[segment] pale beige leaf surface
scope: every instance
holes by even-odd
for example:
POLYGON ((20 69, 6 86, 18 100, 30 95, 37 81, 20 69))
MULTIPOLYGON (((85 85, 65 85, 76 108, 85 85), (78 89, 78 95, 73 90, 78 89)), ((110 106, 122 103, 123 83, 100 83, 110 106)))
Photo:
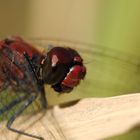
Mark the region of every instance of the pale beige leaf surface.
MULTIPOLYGON (((45 138, 45 140, 98 140, 106 138, 126 132, 134 127, 140 123, 140 93, 132 94, 113 97, 103 98, 90 98, 84 99, 80 101, 76 104, 72 106, 63 108, 56 106, 52 109, 50 109, 46 112, 37 113, 31 116, 23 116, 18 119, 14 125, 17 129, 23 128, 30 133, 36 134, 41 136, 45 138)), ((8 131, 2 122, 0 125, 0 140, 30 140, 32 139, 25 136, 20 136, 12 132, 8 131)))

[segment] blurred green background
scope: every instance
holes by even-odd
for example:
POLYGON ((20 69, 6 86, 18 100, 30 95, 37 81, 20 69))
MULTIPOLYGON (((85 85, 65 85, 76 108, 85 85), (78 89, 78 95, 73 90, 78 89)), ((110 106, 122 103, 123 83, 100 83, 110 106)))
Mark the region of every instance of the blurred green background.
MULTIPOLYGON (((58 95, 52 91, 53 90, 47 87, 46 88, 48 99, 50 105, 64 102, 81 98, 94 96, 98 97, 109 96, 132 93, 140 91, 140 51, 140 27, 139 29, 140 21, 140 1, 136 0, 131 1, 127 0, 70 0, 72 1, 64 0, 40 0, 36 1, 30 0, 15 0, 11 1, 5 0, 0 0, 0 39, 12 35, 18 35, 28 39, 36 45, 39 46, 47 46, 47 44, 64 45, 72 46, 78 50, 83 57, 87 67, 87 75, 85 80, 71 94, 65 95, 58 95)), ((108 140, 136 140, 140 138, 139 129, 120 136, 108 140)))

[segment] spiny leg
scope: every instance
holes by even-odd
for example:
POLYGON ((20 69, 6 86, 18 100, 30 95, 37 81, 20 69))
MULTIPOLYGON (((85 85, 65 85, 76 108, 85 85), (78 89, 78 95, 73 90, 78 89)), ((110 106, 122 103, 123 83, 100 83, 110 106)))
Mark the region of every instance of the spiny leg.
POLYGON ((25 58, 29 64, 32 72, 38 84, 39 82, 40 84, 40 81, 35 71, 34 64, 33 66, 32 62, 29 57, 27 53, 25 51, 23 54, 25 58))
POLYGON ((28 106, 35 100, 37 96, 34 95, 33 97, 33 95, 29 97, 19 109, 16 113, 15 111, 15 114, 8 120, 7 124, 7 128, 12 131, 20 134, 28 136, 34 138, 41 140, 45 140, 43 138, 35 135, 29 134, 25 132, 12 128, 11 127, 11 126, 15 120, 28 106))
POLYGON ((32 63, 32 62, 29 57, 27 53, 25 51, 24 54, 23 54, 30 66, 32 72, 36 80, 39 92, 40 92, 40 98, 41 104, 44 109, 46 109, 48 104, 47 105, 47 100, 45 94, 44 86, 43 82, 39 79, 35 71, 34 66, 32 63))
POLYGON ((12 108, 16 105, 23 101, 27 98, 26 94, 25 96, 21 96, 8 104, 9 105, 6 105, 2 108, 0 110, 0 115, 1 115, 12 108))

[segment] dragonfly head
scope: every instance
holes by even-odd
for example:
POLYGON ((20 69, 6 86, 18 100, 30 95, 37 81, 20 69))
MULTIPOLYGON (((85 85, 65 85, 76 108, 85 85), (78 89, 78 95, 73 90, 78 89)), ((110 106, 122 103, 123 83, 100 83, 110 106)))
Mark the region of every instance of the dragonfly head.
POLYGON ((45 84, 50 84, 55 91, 62 93, 67 92, 67 93, 73 90, 73 88, 79 84, 81 80, 83 80, 86 74, 86 69, 84 65, 83 64, 83 60, 76 50, 69 48, 57 47, 55 47, 50 50, 49 51, 43 61, 42 68, 42 78, 45 84))

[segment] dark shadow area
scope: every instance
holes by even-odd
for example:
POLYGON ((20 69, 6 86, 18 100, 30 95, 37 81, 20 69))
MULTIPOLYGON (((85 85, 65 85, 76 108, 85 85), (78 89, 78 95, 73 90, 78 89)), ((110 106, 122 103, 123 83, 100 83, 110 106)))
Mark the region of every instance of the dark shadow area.
POLYGON ((69 107, 77 104, 80 100, 80 99, 72 101, 71 101, 64 103, 60 104, 59 107, 62 108, 69 107))

